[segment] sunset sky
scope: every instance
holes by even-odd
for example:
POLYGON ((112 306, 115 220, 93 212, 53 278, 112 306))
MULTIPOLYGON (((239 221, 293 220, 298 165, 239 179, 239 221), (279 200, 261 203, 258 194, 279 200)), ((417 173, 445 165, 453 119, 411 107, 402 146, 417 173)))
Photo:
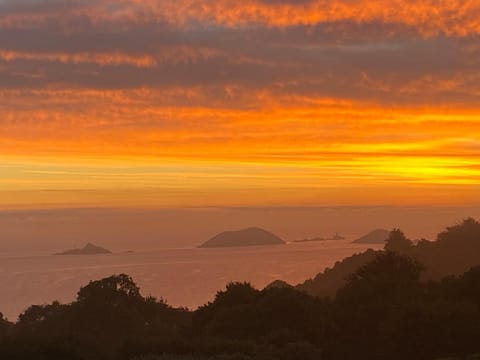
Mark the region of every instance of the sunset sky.
POLYGON ((365 205, 465 205, 480 204, 480 1, 474 0, 193 0, 0 0, 0 209, 19 208, 105 206, 143 207, 365 205))

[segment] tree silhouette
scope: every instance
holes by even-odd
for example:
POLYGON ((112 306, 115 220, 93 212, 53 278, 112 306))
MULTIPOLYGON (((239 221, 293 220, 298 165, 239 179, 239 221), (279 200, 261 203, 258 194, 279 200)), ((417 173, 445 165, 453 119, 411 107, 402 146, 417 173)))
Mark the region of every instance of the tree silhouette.
POLYGON ((425 246, 415 247, 416 257, 423 263, 427 265, 429 272, 429 278, 437 280, 446 275, 459 275, 467 271, 474 266, 480 265, 480 223, 472 218, 468 218, 462 222, 448 228, 437 236, 437 241, 425 246))
POLYGON ((225 291, 219 291, 216 296, 214 303, 218 306, 229 306, 243 304, 253 301, 259 292, 249 283, 245 282, 232 282, 227 285, 225 291))
POLYGON ((115 275, 96 281, 92 281, 86 286, 81 288, 78 293, 77 298, 77 302, 93 302, 101 300, 114 304, 116 301, 129 299, 130 300, 138 300, 142 298, 140 292, 140 290, 131 277, 125 274, 121 274, 119 275, 115 275))
POLYGON ((384 247, 386 251, 389 251, 401 253, 409 253, 413 247, 413 243, 408 239, 406 237, 403 232, 399 229, 395 229, 391 231, 388 239, 387 239, 384 247))
POLYGON ((363 354, 364 358, 375 358, 375 353, 379 346, 378 341, 381 337, 383 332, 382 327, 388 327, 388 319, 394 314, 410 304, 418 302, 422 295, 422 286, 419 279, 423 266, 407 256, 392 252, 383 252, 376 256, 374 260, 361 267, 347 278, 345 286, 338 291, 334 304, 335 325, 331 341, 335 343, 334 350, 339 359, 343 358, 347 359, 356 358, 359 354, 363 354), (349 343, 348 347, 342 347, 342 343, 349 343))
POLYGON ((9 329, 11 325, 8 321, 4 318, 3 313, 0 312, 0 339, 7 335, 9 329))
POLYGON ((438 236, 438 242, 441 244, 455 244, 461 241, 468 243, 477 247, 480 246, 480 222, 472 218, 466 218, 463 222, 447 228, 445 231, 441 232, 438 236))
POLYGON ((379 254, 373 261, 363 266, 354 273, 348 277, 346 286, 348 287, 357 286, 361 284, 372 284, 380 282, 397 283, 405 283, 418 282, 420 274, 424 269, 424 266, 407 256, 399 254, 390 251, 388 252, 379 254))

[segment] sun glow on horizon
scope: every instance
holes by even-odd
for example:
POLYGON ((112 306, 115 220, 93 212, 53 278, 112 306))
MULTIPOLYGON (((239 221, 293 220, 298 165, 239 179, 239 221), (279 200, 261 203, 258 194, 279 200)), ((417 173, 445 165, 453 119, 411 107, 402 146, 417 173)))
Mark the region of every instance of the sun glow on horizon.
POLYGON ((60 7, 50 0, 41 0, 37 4, 0 2, 0 208, 16 206, 50 207, 55 206, 236 206, 342 204, 480 204, 480 61, 478 14, 480 6, 473 2, 448 2, 397 0, 386 6, 379 0, 348 1, 344 0, 291 2, 255 0, 242 2, 228 1, 180 0, 174 4, 165 0, 73 3, 60 7), (434 8, 436 16, 425 18, 434 8))

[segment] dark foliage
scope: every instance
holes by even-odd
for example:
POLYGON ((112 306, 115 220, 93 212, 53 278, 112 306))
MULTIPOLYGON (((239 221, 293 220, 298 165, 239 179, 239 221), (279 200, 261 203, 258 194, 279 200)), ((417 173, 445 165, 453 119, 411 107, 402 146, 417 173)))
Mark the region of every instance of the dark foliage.
POLYGON ((13 343, 27 344, 22 348, 26 355, 20 358, 29 358, 28 354, 45 353, 47 359, 60 359, 118 359, 118 355, 132 342, 162 339, 163 341, 175 339, 183 328, 189 323, 191 315, 187 310, 173 309, 163 302, 155 299, 142 297, 138 288, 131 278, 123 274, 94 281, 79 290, 76 302, 66 305, 55 302, 49 305, 30 307, 22 314, 12 330, 13 343))
POLYGON ((385 250, 394 252, 403 253, 409 253, 413 246, 413 242, 406 238, 406 237, 402 231, 398 229, 391 230, 388 240, 387 238, 385 245, 385 250))
MULTIPOLYGON (((385 250, 407 255, 415 259, 425 266, 425 270, 422 275, 422 280, 438 280, 451 275, 459 275, 480 264, 480 222, 470 218, 465 220, 461 223, 448 228, 438 235, 437 241, 420 240, 416 245, 404 235, 400 229, 394 229, 385 243, 385 250)), ((336 263, 332 268, 328 268, 314 278, 297 285, 297 289, 304 291, 313 296, 323 297, 328 296, 335 296, 337 290, 344 286, 348 276, 373 259, 380 252, 372 250, 368 250, 362 253, 356 254, 336 263)))
POLYGON ((12 324, 8 322, 8 320, 4 318, 3 314, 0 311, 0 341, 6 338, 12 326, 12 324))
POLYGON ((334 297, 338 289, 345 285, 347 277, 361 267, 374 259, 381 252, 370 249, 366 251, 346 258, 336 263, 332 268, 328 268, 323 272, 318 274, 315 278, 307 280, 303 283, 296 286, 297 289, 313 296, 322 297, 334 297))

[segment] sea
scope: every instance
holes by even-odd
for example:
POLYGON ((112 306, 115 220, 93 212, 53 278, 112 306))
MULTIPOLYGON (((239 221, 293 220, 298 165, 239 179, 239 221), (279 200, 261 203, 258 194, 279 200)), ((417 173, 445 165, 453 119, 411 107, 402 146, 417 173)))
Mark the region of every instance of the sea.
POLYGON ((175 249, 161 249, 98 255, 59 256, 46 253, 18 254, 0 255, 0 310, 9 320, 13 321, 32 304, 48 304, 54 301, 65 303, 73 302, 80 287, 87 285, 90 281, 116 274, 124 273, 130 275, 139 286, 144 296, 152 296, 166 300, 172 306, 193 309, 214 299, 216 292, 224 288, 230 282, 245 281, 260 289, 275 280, 283 280, 291 284, 297 284, 313 277, 344 258, 371 248, 377 248, 381 246, 352 244, 350 240, 339 240, 297 243, 290 243, 286 245, 213 249, 185 248, 175 249))

